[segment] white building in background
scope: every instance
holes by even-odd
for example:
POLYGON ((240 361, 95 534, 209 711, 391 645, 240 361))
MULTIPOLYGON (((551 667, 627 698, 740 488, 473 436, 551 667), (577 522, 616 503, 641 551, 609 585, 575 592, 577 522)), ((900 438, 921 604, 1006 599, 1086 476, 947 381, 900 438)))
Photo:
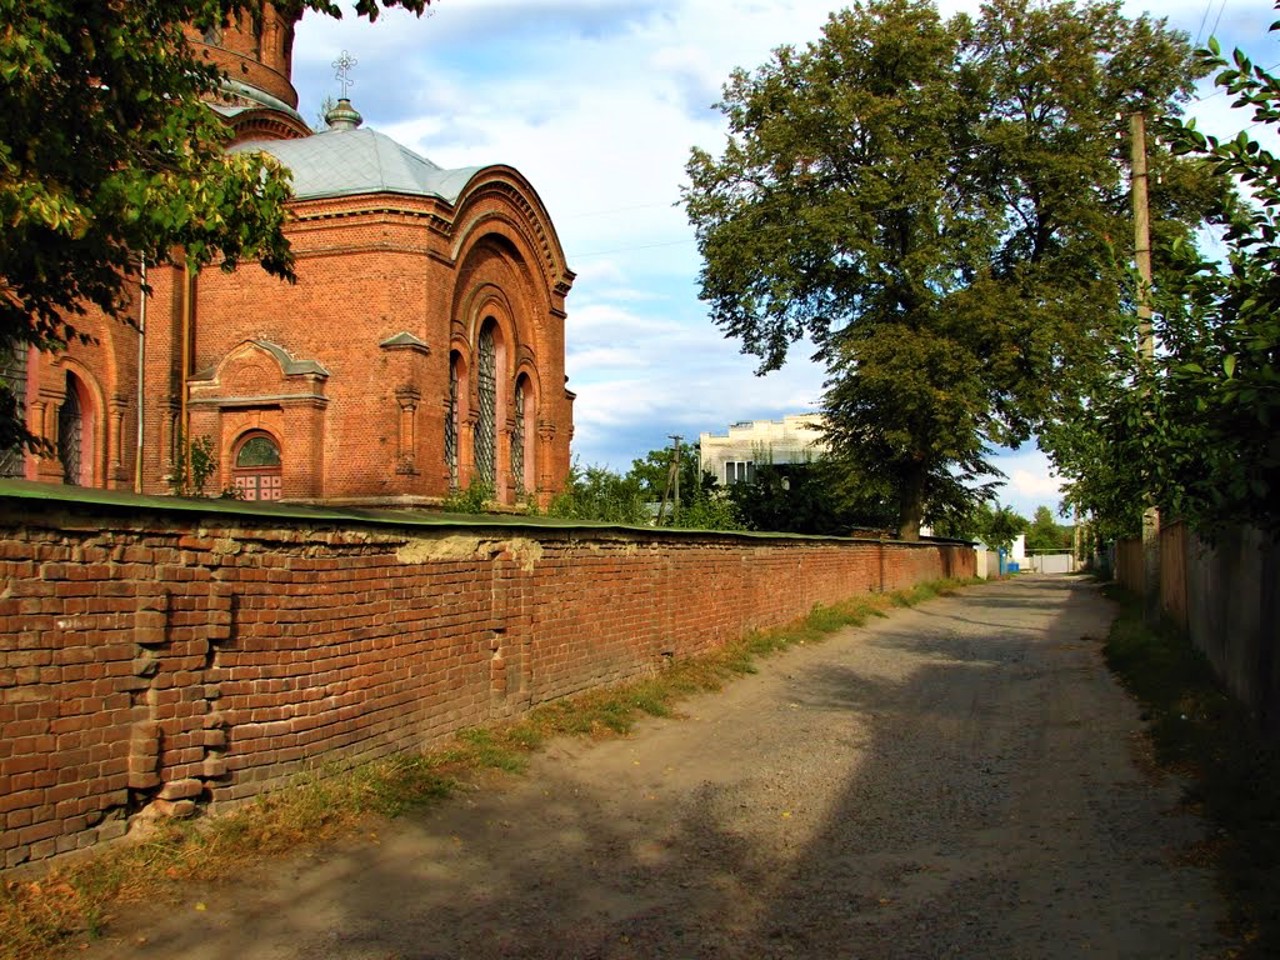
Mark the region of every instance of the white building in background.
POLYGON ((704 432, 699 435, 701 469, 714 475, 720 483, 726 485, 740 481, 753 481, 757 464, 778 464, 807 463, 821 458, 828 448, 820 435, 821 414, 799 414, 785 416, 779 420, 760 420, 742 421, 732 424, 725 435, 704 432))

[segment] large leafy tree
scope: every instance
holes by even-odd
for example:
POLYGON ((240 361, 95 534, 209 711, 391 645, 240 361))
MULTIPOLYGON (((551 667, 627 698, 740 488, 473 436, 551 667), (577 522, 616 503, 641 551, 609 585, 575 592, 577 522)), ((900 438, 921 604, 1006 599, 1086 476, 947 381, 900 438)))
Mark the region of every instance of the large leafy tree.
MULTIPOLYGON (((178 252, 197 267, 214 261, 230 269, 240 260, 256 260, 273 275, 292 278, 292 259, 283 232, 288 174, 266 156, 223 152, 226 130, 205 101, 217 97, 222 79, 215 68, 195 57, 183 27, 210 28, 241 18, 260 23, 264 0, 0 0, 0 277, 0 357, 26 345, 54 351, 81 334, 76 321, 90 307, 120 317, 141 256, 151 263, 168 261, 178 252)), ((31 441, 17 414, 16 399, 0 379, 0 449, 31 441)), ((276 8, 310 9, 340 18, 341 10, 332 0, 278 0, 276 8)), ((381 0, 381 6, 400 6, 421 13, 430 0, 381 0)), ((356 12, 372 19, 378 15, 380 0, 355 0, 356 12)))
MULTIPOLYGON (((1177 153, 1200 160, 1223 184, 1239 182, 1246 199, 1216 212, 1226 254, 1211 260, 1186 243, 1172 244, 1155 276, 1153 325, 1160 347, 1152 361, 1141 362, 1132 342, 1119 345, 1096 373, 1077 411, 1046 430, 1046 442, 1061 473, 1069 478, 1068 501, 1092 515, 1103 536, 1137 535, 1142 504, 1152 501, 1168 517, 1188 520, 1204 535, 1247 522, 1280 532, 1280 337, 1280 159, 1245 131, 1226 141, 1202 134, 1190 123, 1164 122, 1162 132, 1177 153)), ((1216 82, 1257 125, 1280 128, 1280 80, 1237 50, 1229 61, 1213 40, 1199 55, 1206 68, 1217 71, 1216 82)))
MULTIPOLYGON (((1122 289, 1112 243, 1128 235, 1125 185, 1118 160, 1114 115, 1141 109, 1175 113, 1197 74, 1186 39, 1149 18, 1125 19, 1118 4, 991 0, 976 20, 960 15, 944 22, 925 0, 872 0, 831 16, 820 39, 801 50, 785 47, 756 72, 735 71, 723 93, 730 134, 721 157, 694 149, 683 199, 704 259, 700 289, 715 322, 761 360, 760 373, 780 367, 793 343, 807 335, 830 372, 824 403, 832 455, 872 489, 896 492, 900 536, 915 538, 922 521, 943 519, 991 493, 990 445, 1024 443, 1050 402, 1098 362, 1112 336, 1122 289)), ((1204 190, 1195 174, 1161 157, 1169 186, 1155 197, 1173 233, 1199 222, 1204 190)))

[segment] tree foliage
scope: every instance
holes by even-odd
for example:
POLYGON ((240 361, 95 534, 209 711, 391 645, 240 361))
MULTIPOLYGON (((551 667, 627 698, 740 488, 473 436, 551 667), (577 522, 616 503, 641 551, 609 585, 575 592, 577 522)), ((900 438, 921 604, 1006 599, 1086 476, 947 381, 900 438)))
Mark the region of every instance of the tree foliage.
MULTIPOLYGON (((140 256, 152 263, 169 261, 178 249, 194 267, 217 263, 229 270, 242 260, 256 260, 270 273, 291 280, 292 259, 284 233, 284 204, 290 196, 288 174, 269 156, 223 152, 227 129, 204 101, 217 97, 223 79, 215 68, 195 56, 183 27, 209 28, 241 18, 260 23, 264 0, 0 0, 0 333, 0 355, 27 346, 54 351, 81 334, 76 321, 90 307, 117 318, 124 315, 128 285, 137 275, 140 256)), ((16 397, 0 382, 0 448, 33 441, 17 416, 16 397)), ((381 7, 400 6, 421 13, 430 0, 356 0, 355 11, 374 20, 381 7)), ((282 0, 276 7, 342 16, 341 8, 330 0, 282 0)))
POLYGON ((938 536, 979 541, 997 549, 1008 549, 1019 534, 1026 533, 1030 527, 1028 520, 1008 506, 1001 505, 997 502, 978 501, 970 504, 964 511, 954 512, 934 529, 938 536))
MULTIPOLYGON (((944 21, 926 0, 872 0, 831 16, 820 39, 801 50, 784 46, 756 72, 735 71, 720 103, 730 129, 722 156, 693 150, 683 200, 704 260, 700 289, 718 326, 761 360, 760 373, 780 367, 794 341, 810 337, 829 372, 824 404, 832 455, 872 489, 894 491, 901 536, 915 537, 922 520, 940 520, 991 494, 990 443, 1014 446, 1026 440, 1057 392, 1072 390, 1078 370, 1090 370, 1115 323, 1122 279, 1111 250, 1112 238, 1126 236, 1125 187, 1120 176, 1113 116, 1142 108, 1174 113, 1198 73, 1185 38, 1151 18, 1125 19, 1118 4, 990 0, 976 20, 962 15, 944 21)), ((1170 173, 1155 200, 1171 233, 1186 237, 1206 200, 1202 178, 1163 155, 1153 165, 1170 173)))
MULTIPOLYGON (((669 488, 670 469, 672 460, 671 447, 649 451, 644 457, 634 459, 629 474, 639 482, 642 493, 650 501, 659 502, 665 494, 669 498, 673 496, 673 490, 669 488)), ((698 445, 686 444, 681 446, 679 468, 681 498, 693 497, 700 488, 715 486, 715 477, 702 471, 698 445)))
POLYGON ((1010 507, 997 504, 993 507, 983 504, 978 510, 979 537, 991 547, 1008 549, 1019 535, 1025 533, 1029 525, 1026 518, 1017 513, 1010 507))
POLYGON ((894 505, 884 497, 868 496, 864 487, 851 488, 845 481, 847 476, 842 468, 825 459, 809 463, 785 464, 756 464, 754 481, 730 484, 726 492, 740 522, 749 530, 833 536, 848 536, 859 528, 885 529, 891 527, 895 518, 894 505))
POLYGON ((571 469, 563 492, 552 503, 548 512, 550 516, 576 520, 584 520, 634 525, 647 525, 650 520, 640 479, 632 474, 623 475, 602 466, 592 465, 584 468, 575 463, 571 469))
POLYGON ((658 507, 666 491, 669 501, 662 525, 690 529, 719 530, 741 529, 729 501, 721 496, 714 477, 701 471, 696 446, 682 448, 680 502, 678 511, 674 507, 674 491, 667 492, 667 480, 671 459, 671 449, 651 450, 645 457, 635 459, 629 472, 623 475, 604 466, 572 467, 564 493, 553 501, 548 514, 556 517, 633 525, 653 525, 656 520, 658 507))
POLYGON ((1072 546, 1072 528, 1060 525, 1056 522, 1049 507, 1041 505, 1037 508, 1033 518, 1026 528, 1026 546, 1029 551, 1047 551, 1067 549, 1072 546))
MULTIPOLYGON (((1225 205, 1215 213, 1226 249, 1226 258, 1210 260, 1187 243, 1172 242, 1155 278, 1153 327, 1160 347, 1151 363, 1141 362, 1132 337, 1118 341, 1081 402, 1046 433, 1046 443, 1060 472, 1069 478, 1067 501, 1092 514, 1103 536, 1137 535, 1142 506, 1153 502, 1168 517, 1185 519, 1210 537, 1220 527, 1250 522, 1275 531, 1280 523, 1280 321, 1280 159, 1244 132, 1227 141, 1204 135, 1193 124, 1170 121, 1161 130, 1178 154, 1198 160, 1224 184, 1241 183, 1247 202, 1225 205)), ((1197 55, 1237 107, 1249 109, 1255 125, 1280 126, 1280 81, 1237 50, 1229 61, 1214 40, 1197 55)))

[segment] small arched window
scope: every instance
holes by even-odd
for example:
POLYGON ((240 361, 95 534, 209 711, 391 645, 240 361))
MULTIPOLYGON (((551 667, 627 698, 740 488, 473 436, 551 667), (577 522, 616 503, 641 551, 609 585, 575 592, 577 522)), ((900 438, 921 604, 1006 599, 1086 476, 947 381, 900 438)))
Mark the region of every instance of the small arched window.
POLYGON ((262 432, 245 435, 236 451, 233 468, 233 482, 235 488, 246 501, 280 500, 282 495, 282 460, 279 447, 271 436, 262 432))

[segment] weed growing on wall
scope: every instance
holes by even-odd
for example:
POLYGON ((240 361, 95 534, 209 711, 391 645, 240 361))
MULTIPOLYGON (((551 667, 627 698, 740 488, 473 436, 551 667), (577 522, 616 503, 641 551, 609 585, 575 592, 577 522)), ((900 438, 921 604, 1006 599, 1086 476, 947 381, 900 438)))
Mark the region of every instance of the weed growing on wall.
POLYGON ((444 512, 466 514, 481 514, 486 512, 489 506, 496 498, 495 487, 490 483, 475 479, 464 489, 460 488, 452 490, 441 506, 444 512))
POLYGON ((188 442, 180 430, 176 439, 176 448, 172 473, 169 479, 170 488, 174 495, 184 497, 204 497, 207 483, 217 469, 217 460, 213 439, 206 435, 193 438, 188 442))

